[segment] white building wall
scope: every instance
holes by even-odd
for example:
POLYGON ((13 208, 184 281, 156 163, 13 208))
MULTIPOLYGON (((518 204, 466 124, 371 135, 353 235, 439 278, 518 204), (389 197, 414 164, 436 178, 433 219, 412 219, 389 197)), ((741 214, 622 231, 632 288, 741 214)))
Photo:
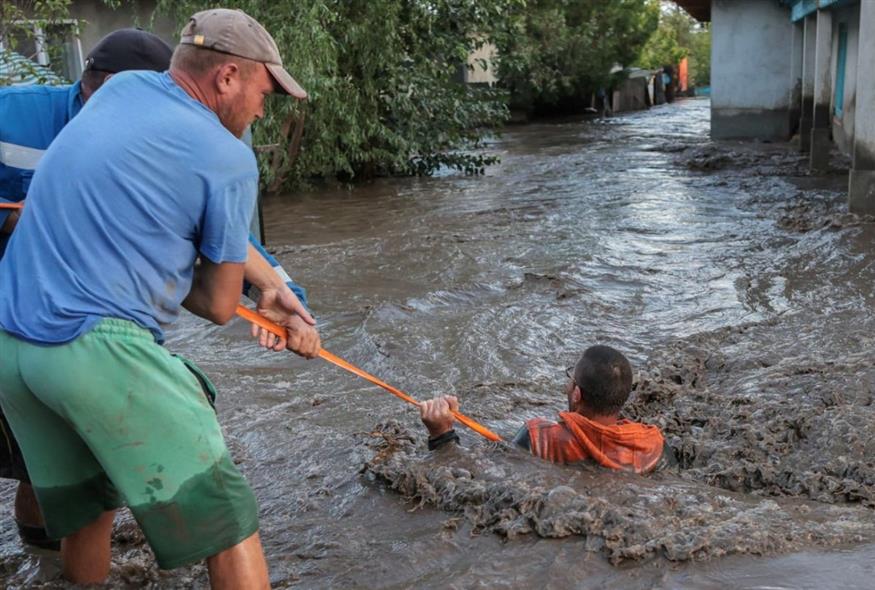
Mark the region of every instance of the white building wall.
POLYGON ((790 65, 791 65, 789 85, 790 89, 789 109, 790 115, 790 135, 796 132, 802 112, 802 86, 804 47, 804 20, 793 24, 790 65))
POLYGON ((469 54, 467 62, 467 67, 465 71, 465 82, 470 83, 481 83, 494 84, 498 81, 493 64, 497 55, 497 49, 495 45, 491 43, 485 43, 480 47, 469 54))
POLYGON ((712 0, 712 137, 719 138, 743 137, 776 139, 789 137, 791 83, 787 72, 791 72, 793 28, 787 9, 776 2, 759 0, 712 0))
POLYGON ((857 46, 858 61, 855 100, 854 136, 852 157, 853 162, 849 180, 849 207, 852 212, 874 214, 875 210, 875 78, 872 74, 872 69, 875 62, 875 2, 866 0, 860 4, 859 31, 857 46))
MULTIPOLYGON (((858 59, 859 29, 859 14, 860 6, 856 4, 844 8, 836 12, 834 20, 834 52, 837 66, 838 54, 839 28, 841 24, 846 24, 848 31, 846 67, 844 83, 843 114, 841 118, 833 116, 832 121, 833 138, 840 149, 847 154, 851 154, 853 143, 854 128, 856 113, 856 90, 858 59)), ((835 67, 836 72, 833 78, 833 88, 835 88, 835 79, 838 73, 835 67)), ((830 109, 832 113, 835 109, 834 99, 830 109)))

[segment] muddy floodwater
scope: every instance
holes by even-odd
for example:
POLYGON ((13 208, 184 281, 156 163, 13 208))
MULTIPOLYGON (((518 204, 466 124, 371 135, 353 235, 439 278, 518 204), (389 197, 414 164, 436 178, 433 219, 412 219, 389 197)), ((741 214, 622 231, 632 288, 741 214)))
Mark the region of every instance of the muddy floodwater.
MULTIPOLYGON (((589 344, 604 343, 628 353, 637 374, 627 416, 662 426, 676 465, 648 476, 609 472, 592 466, 555 467, 461 429, 463 446, 429 453, 416 409, 325 362, 260 351, 241 321, 219 328, 187 315, 170 331, 167 346, 200 362, 220 388, 219 413, 233 457, 250 480, 260 504, 261 532, 275 587, 327 588, 872 588, 875 577, 875 260, 875 223, 849 214, 845 203, 846 172, 810 177, 804 160, 790 145, 709 142, 709 102, 690 100, 612 119, 541 123, 510 129, 489 148, 503 159, 484 176, 382 180, 354 188, 321 189, 265 202, 267 240, 289 272, 308 290, 326 348, 419 398, 455 392, 464 412, 509 438, 526 418, 554 415, 563 408, 563 372, 589 344)), ((115 587, 201 587, 208 583, 203 565, 160 573, 127 513, 117 519, 111 584, 115 587)), ((9 518, 0 531, 0 578, 8 586, 61 586, 54 557, 23 552, 9 518)), ((10 512, 13 486, 3 482, 0 509, 10 512)))

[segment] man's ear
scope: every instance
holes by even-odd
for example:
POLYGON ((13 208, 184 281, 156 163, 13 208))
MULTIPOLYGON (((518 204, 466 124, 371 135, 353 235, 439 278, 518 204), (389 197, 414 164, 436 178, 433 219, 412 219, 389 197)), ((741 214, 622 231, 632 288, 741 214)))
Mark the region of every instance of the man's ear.
POLYGON ((571 406, 576 407, 580 405, 582 398, 582 392, 579 386, 575 384, 571 392, 570 397, 571 406))
POLYGON ((234 91, 239 81, 240 73, 239 67, 236 63, 228 62, 219 67, 216 72, 215 79, 218 94, 227 94, 234 91))

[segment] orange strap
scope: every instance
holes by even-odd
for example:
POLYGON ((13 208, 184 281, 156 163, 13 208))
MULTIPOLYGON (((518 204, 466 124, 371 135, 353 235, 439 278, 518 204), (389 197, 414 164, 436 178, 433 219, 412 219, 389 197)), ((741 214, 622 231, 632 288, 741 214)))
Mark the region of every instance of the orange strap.
POLYGON ((15 202, 13 203, 0 203, 0 209, 22 209, 25 203, 21 202, 15 202))
MULTIPOLYGON (((400 390, 382 381, 370 374, 340 358, 324 349, 319 349, 319 357, 363 378, 368 381, 382 388, 410 404, 419 406, 419 402, 400 390)), ((287 338, 285 329, 257 313, 239 304, 236 310, 237 315, 282 338, 287 338)), ((501 437, 460 412, 452 411, 454 418, 461 423, 491 441, 502 441, 501 437)))

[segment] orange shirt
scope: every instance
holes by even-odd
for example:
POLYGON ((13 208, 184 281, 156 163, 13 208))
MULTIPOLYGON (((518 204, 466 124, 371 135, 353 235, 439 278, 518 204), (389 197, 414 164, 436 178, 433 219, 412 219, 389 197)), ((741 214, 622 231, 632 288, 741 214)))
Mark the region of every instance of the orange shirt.
POLYGON ((652 470, 662 456, 664 439, 658 427, 624 420, 608 426, 597 423, 575 412, 560 412, 561 421, 555 422, 542 418, 531 419, 526 423, 529 433, 531 453, 543 459, 557 463, 571 463, 590 458, 608 468, 626 470, 642 473, 652 470))

